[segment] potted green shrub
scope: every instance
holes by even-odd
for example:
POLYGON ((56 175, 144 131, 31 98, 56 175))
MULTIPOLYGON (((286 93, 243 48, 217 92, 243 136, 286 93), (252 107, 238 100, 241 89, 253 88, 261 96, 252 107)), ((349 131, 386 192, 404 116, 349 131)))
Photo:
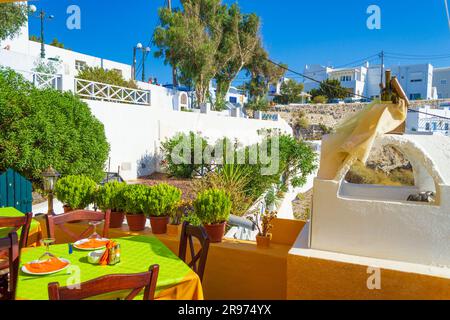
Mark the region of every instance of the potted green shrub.
POLYGON ((149 187, 144 185, 128 185, 123 188, 122 193, 124 204, 125 214, 127 221, 128 226, 130 231, 141 231, 145 229, 146 218, 145 211, 146 207, 145 206, 148 196, 149 191, 149 187))
POLYGON ((98 186, 95 181, 88 177, 83 175, 71 175, 60 178, 55 185, 55 194, 58 200, 64 203, 64 212, 67 212, 75 210, 84 209, 90 204, 94 202, 95 198, 95 194, 98 186))
POLYGON ((101 210, 105 212, 109 209, 111 210, 110 221, 110 228, 119 228, 122 226, 124 219, 124 211, 125 207, 122 193, 127 184, 125 182, 111 181, 98 188, 96 195, 96 201, 97 205, 101 210))
POLYGON ((165 183, 161 183, 153 186, 149 189, 148 197, 146 203, 146 212, 149 214, 151 227, 154 234, 163 234, 167 232, 167 225, 169 222, 169 218, 176 210, 177 206, 181 199, 181 190, 165 183))
POLYGON ((211 242, 221 242, 225 232, 226 223, 228 220, 230 213, 232 204, 228 193, 221 189, 208 189, 199 193, 193 204, 196 216, 201 220, 207 232, 211 242))

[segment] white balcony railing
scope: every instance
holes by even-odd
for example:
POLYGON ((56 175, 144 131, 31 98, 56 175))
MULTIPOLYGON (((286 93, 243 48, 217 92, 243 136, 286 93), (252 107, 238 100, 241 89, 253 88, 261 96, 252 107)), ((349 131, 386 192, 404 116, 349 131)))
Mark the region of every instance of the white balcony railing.
POLYGON ((46 89, 50 88, 58 90, 61 90, 62 82, 62 76, 59 74, 49 74, 36 72, 32 72, 32 81, 35 87, 39 88, 40 89, 46 89))
POLYGON ((97 82, 75 78, 75 93, 80 96, 86 98, 98 100, 117 102, 124 103, 146 105, 150 105, 151 103, 150 91, 123 87, 101 83, 97 82))

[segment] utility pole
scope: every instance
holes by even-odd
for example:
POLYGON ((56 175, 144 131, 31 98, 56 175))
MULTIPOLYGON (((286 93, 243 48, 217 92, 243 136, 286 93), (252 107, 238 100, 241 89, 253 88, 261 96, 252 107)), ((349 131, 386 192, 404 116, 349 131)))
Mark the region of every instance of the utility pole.
MULTIPOLYGON (((172 75, 173 85, 173 89, 176 89, 178 84, 177 83, 177 76, 176 67, 174 64, 172 67, 172 75)), ((173 1, 169 0, 168 1, 168 8, 171 12, 172 11, 172 7, 171 2, 173 1)), ((173 53, 173 51, 170 52, 173 53)))
POLYGON ((381 94, 383 90, 383 82, 384 66, 384 50, 382 50, 380 54, 381 62, 381 67, 380 65, 381 70, 381 74, 380 89, 380 97, 381 99, 381 94))

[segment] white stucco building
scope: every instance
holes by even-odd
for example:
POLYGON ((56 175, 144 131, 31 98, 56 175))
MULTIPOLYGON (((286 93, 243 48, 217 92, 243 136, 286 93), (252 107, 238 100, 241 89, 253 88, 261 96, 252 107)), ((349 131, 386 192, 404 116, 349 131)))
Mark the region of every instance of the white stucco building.
MULTIPOLYGON (((339 80, 342 86, 348 89, 351 94, 358 95, 362 95, 373 99, 379 98, 381 77, 381 65, 371 65, 367 62, 361 66, 348 68, 336 68, 317 65, 306 65, 304 71, 305 75, 319 81, 323 81, 327 79, 332 79, 339 80)), ((443 99, 448 92, 450 98, 450 87, 447 83, 448 75, 450 75, 450 71, 444 68, 438 69, 438 73, 434 72, 434 67, 430 64, 416 64, 412 65, 399 65, 391 67, 392 75, 397 76, 409 99, 412 100, 422 100, 437 99, 441 91, 443 99), (433 79, 440 71, 439 80, 434 81, 433 79), (437 81, 441 85, 436 85, 437 81)), ((309 92, 312 89, 319 87, 319 83, 306 78, 304 79, 305 91, 309 92)), ((358 99, 357 95, 354 99, 358 99)))
POLYGON ((416 64, 412 65, 398 65, 391 68, 393 75, 397 77, 402 87, 410 100, 422 100, 437 99, 437 95, 436 88, 433 87, 433 66, 430 64, 416 64))
POLYGON ((433 87, 436 87, 437 91, 438 98, 441 99, 446 99, 450 98, 450 67, 445 67, 443 68, 434 68, 433 71, 433 87))
POLYGON ((412 132, 432 134, 436 133, 445 135, 449 135, 450 131, 450 119, 450 106, 436 108, 429 106, 424 106, 419 108, 413 108, 409 111, 407 115, 406 126, 407 131, 412 133, 412 132))

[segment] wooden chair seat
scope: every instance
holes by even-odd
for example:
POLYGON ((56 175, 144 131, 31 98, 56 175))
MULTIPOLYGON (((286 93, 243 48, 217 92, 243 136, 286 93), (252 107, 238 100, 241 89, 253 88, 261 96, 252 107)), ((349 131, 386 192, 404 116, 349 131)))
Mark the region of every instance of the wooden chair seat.
POLYGON ((14 300, 17 283, 18 274, 19 268, 19 257, 20 251, 18 238, 16 232, 10 232, 7 237, 0 239, 0 250, 8 250, 8 263, 6 269, 8 269, 9 279, 6 275, 2 277, 1 282, 0 295, 1 295, 0 299, 5 299, 14 300))
POLYGON ((80 288, 64 287, 60 287, 58 282, 53 282, 48 284, 49 300, 81 300, 104 295, 108 293, 112 293, 127 290, 131 291, 125 298, 125 300, 131 300, 134 298, 144 289, 144 300, 153 300, 156 289, 156 285, 159 269, 159 265, 151 265, 148 272, 136 274, 116 274, 103 276, 80 284, 80 288))

